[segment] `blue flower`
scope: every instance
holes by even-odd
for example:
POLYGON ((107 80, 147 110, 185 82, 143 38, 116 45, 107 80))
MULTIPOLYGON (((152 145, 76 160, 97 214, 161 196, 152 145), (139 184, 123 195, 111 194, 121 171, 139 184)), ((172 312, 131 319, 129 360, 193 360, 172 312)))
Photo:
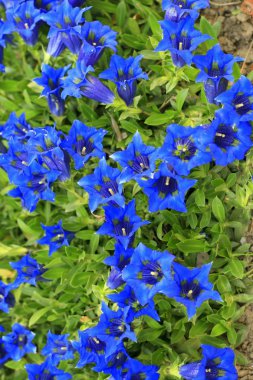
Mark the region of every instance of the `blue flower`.
POLYGON ((3 138, 8 140, 15 137, 19 139, 27 139, 27 135, 30 130, 31 132, 31 127, 26 121, 24 112, 23 114, 21 114, 18 118, 15 113, 16 112, 12 112, 9 117, 7 121, 3 127, 1 134, 3 138))
POLYGON ((35 286, 37 281, 45 281, 42 276, 46 271, 46 270, 43 265, 40 264, 33 258, 28 254, 23 257, 17 262, 10 262, 11 267, 17 271, 17 277, 15 281, 18 285, 22 283, 28 283, 35 286))
POLYGON ((96 327, 94 327, 94 331, 98 338, 106 342, 105 353, 105 358, 106 358, 114 353, 126 338, 136 342, 136 338, 135 334, 131 329, 131 325, 127 322, 127 318, 129 307, 125 307, 124 309, 118 309, 118 311, 113 311, 102 301, 102 314, 98 323, 96 327))
POLYGON ((117 350, 111 355, 103 359, 99 364, 92 368, 94 372, 95 371, 113 375, 113 379, 116 380, 122 380, 122 373, 128 360, 131 360, 125 349, 123 344, 117 346, 117 350))
POLYGON ((31 212, 35 210, 37 204, 40 199, 51 201, 53 202, 55 200, 55 196, 53 192, 50 187, 52 183, 60 176, 60 172, 53 170, 49 171, 34 161, 30 166, 24 173, 20 174, 16 174, 14 173, 9 177, 12 184, 13 182, 17 187, 9 192, 8 194, 13 197, 17 197, 21 198, 22 206, 31 212))
POLYGON ((46 244, 49 245, 49 256, 51 256, 53 252, 57 251, 60 247, 64 246, 68 246, 71 240, 73 239, 74 235, 72 232, 63 229, 62 227, 62 223, 61 219, 58 223, 52 226, 48 226, 41 224, 41 225, 44 230, 46 234, 45 236, 38 240, 38 243, 42 245, 46 244))
POLYGON ((89 207, 92 213, 94 212, 100 204, 110 204, 117 205, 124 208, 125 200, 123 194, 122 196, 123 186, 119 182, 120 171, 109 166, 106 162, 105 158, 103 158, 99 161, 98 165, 94 171, 94 174, 88 175, 79 180, 78 183, 81 186, 89 193, 89 207))
MULTIPOLYGON (((4 343, 1 337, 0 339, 0 368, 2 367, 4 363, 10 359, 10 357, 8 353, 6 351, 4 347, 4 343)), ((2 331, 2 325, 1 327, 1 332, 5 330, 3 329, 2 331)))
POLYGON ((68 373, 64 372, 64 371, 57 368, 47 359, 46 361, 41 364, 29 364, 25 365, 26 370, 28 375, 28 380, 43 380, 47 379, 62 380, 68 380, 72 378, 72 376, 68 373))
POLYGON ((64 102, 61 97, 62 87, 62 83, 61 79, 65 74, 69 68, 69 65, 62 68, 56 69, 48 65, 44 64, 42 66, 42 76, 32 80, 44 88, 40 96, 44 96, 47 98, 48 104, 50 110, 54 115, 59 116, 63 115, 64 111, 64 102))
POLYGON ((212 103, 217 104, 216 97, 227 89, 228 81, 234 81, 233 73, 233 69, 234 63, 243 60, 239 57, 234 57, 230 54, 225 54, 222 50, 219 44, 217 44, 210 49, 205 55, 197 55, 193 57, 193 62, 197 68, 201 70, 196 79, 196 82, 204 82, 204 86, 206 95, 209 102, 212 103))
POLYGON ((106 283, 107 287, 111 289, 115 289, 119 287, 123 284, 124 284, 124 280, 122 278, 122 271, 115 267, 112 267, 106 283))
POLYGON ((252 128, 249 122, 238 121, 234 116, 234 112, 230 113, 228 109, 224 108, 217 111, 214 119, 207 129, 204 129, 199 138, 200 143, 202 143, 204 148, 208 147, 212 156, 216 164, 225 166, 234 161, 235 160, 242 160, 252 145, 251 136, 252 128))
POLYGON ((183 67, 185 65, 191 65, 193 56, 192 53, 198 46, 200 44, 208 39, 212 37, 203 34, 194 28, 194 20, 189 16, 176 23, 171 21, 164 20, 160 22, 163 32, 163 38, 158 45, 154 51, 165 51, 169 50, 174 64, 179 67, 183 67))
POLYGON ((144 306, 158 293, 163 293, 165 288, 169 287, 172 281, 171 270, 171 264, 175 257, 168 252, 161 252, 153 250, 140 243, 134 251, 129 265, 126 266, 122 273, 122 276, 124 280, 133 290, 138 301, 144 306))
POLYGON ((250 80, 245 77, 246 76, 241 76, 239 80, 234 84, 233 84, 231 88, 218 96, 217 95, 216 102, 221 103, 226 107, 229 112, 234 112, 235 116, 242 121, 253 121, 253 86, 250 80))
POLYGON ((11 41, 11 39, 8 35, 13 32, 14 28, 14 26, 12 22, 0 20, 0 70, 1 72, 5 72, 5 67, 3 64, 4 48, 6 47, 6 43, 7 41, 11 41))
MULTIPOLYGON (((123 371, 121 377, 116 380, 129 380, 138 379, 153 380, 157 380, 161 377, 158 373, 159 368, 157 366, 151 365, 145 365, 138 361, 139 360, 132 359, 127 361, 123 371)), ((112 378, 108 379, 112 380, 112 378)))
POLYGON ((14 306, 15 302, 15 299, 12 293, 10 291, 16 286, 8 285, 6 284, 1 281, 0 282, 0 310, 6 313, 10 312, 9 311, 9 308, 14 306))
POLYGON ((121 208, 113 206, 104 206, 105 214, 105 222, 100 228, 97 233, 101 235, 108 235, 113 237, 124 246, 125 250, 129 246, 134 238, 135 232, 143 225, 150 223, 147 221, 143 221, 135 212, 135 201, 133 200, 127 204, 125 208, 121 208))
POLYGON ((98 365, 102 363, 104 364, 104 358, 106 350, 107 344, 107 340, 103 340, 98 337, 95 328, 90 328, 83 331, 78 331, 79 337, 79 341, 72 342, 73 348, 78 352, 80 357, 76 367, 81 368, 85 366, 89 363, 94 363, 98 365))
POLYGON ((85 2, 85 0, 68 0, 70 4, 74 7, 81 7, 85 2))
POLYGON ((168 168, 168 164, 163 163, 159 166, 159 170, 154 174, 153 178, 146 180, 139 180, 137 181, 142 188, 143 192, 149 197, 149 208, 150 212, 155 212, 159 210, 163 210, 169 208, 173 209, 180 212, 186 212, 187 210, 185 204, 185 195, 188 190, 196 183, 196 180, 189 179, 185 179, 175 174, 168 168))
POLYGON ((104 157, 103 147, 102 142, 105 135, 107 131, 87 126, 80 121, 75 119, 68 134, 62 142, 60 146, 69 153, 69 155, 73 158, 75 165, 75 169, 80 170, 84 165, 92 156, 101 158, 104 157))
POLYGON ((95 70, 90 66, 86 67, 86 66, 84 61, 76 61, 76 68, 69 70, 68 75, 63 82, 63 87, 62 98, 64 99, 69 96, 80 98, 80 97, 84 96, 97 101, 101 103, 107 104, 111 104, 114 100, 114 95, 109 88, 104 85, 99 79, 89 74, 89 72, 95 70))
POLYGON ((203 357, 201 361, 188 364, 184 365, 180 367, 180 373, 182 377, 186 380, 210 380, 214 379, 227 380, 237 380, 238 376, 236 368, 234 364, 235 355, 232 349, 228 348, 217 348, 213 346, 209 345, 202 345, 202 353, 203 357))
POLYGON ((143 72, 140 66, 140 62, 143 57, 141 55, 134 57, 124 58, 117 55, 112 55, 109 68, 100 74, 100 78, 109 80, 115 83, 117 87, 118 95, 123 99, 127 106, 130 106, 133 102, 134 97, 136 93, 136 83, 138 79, 143 79, 147 80, 148 78, 147 74, 143 72))
MULTIPOLYGON (((147 315, 156 320, 159 321, 160 319, 155 309, 155 305, 152 299, 149 299, 145 305, 140 304, 135 294, 135 289, 127 284, 124 289, 120 293, 116 294, 112 294, 108 295, 109 299, 118 304, 119 307, 122 308, 130 306, 126 320, 130 324, 134 319, 138 318, 143 315, 147 315)), ((127 267, 126 270, 127 272, 127 267)))
POLYGON ((155 158, 154 154, 157 148, 145 145, 142 141, 141 137, 138 131, 134 134, 132 142, 128 146, 126 150, 112 154, 110 157, 121 165, 123 169, 120 179, 120 183, 127 182, 132 179, 137 179, 143 177, 150 177, 155 169, 155 158))
POLYGON ((199 143, 199 135, 203 134, 203 129, 200 127, 190 128, 192 127, 186 127, 175 124, 170 124, 167 129, 167 134, 163 145, 157 152, 157 156, 165 161, 171 165, 178 174, 183 175, 188 175, 192 168, 205 164, 211 161, 211 157, 210 153, 206 152, 205 153, 206 147, 203 147, 203 144, 199 143))
POLYGON ((43 11, 47 11, 46 12, 59 5, 62 0, 34 0, 34 4, 36 8, 38 8, 43 11))
POLYGON ((67 47, 72 53, 76 54, 79 52, 81 44, 80 31, 81 33, 81 25, 85 20, 83 17, 83 13, 87 11, 90 7, 81 9, 77 7, 73 8, 70 4, 68 0, 63 0, 63 2, 48 12, 41 15, 41 19, 47 23, 51 27, 48 34, 49 42, 47 52, 52 56, 56 57, 67 47))
POLYGON ((41 13, 40 10, 34 7, 34 1, 32 0, 30 1, 26 1, 9 8, 6 12, 6 16, 8 21, 14 24, 15 28, 15 31, 19 33, 20 35, 28 45, 33 45, 37 42, 38 38, 38 23, 40 20, 41 13))
POLYGON ((32 343, 33 337, 34 339, 35 334, 27 329, 23 326, 17 323, 12 326, 12 332, 2 337, 2 340, 4 344, 4 349, 9 355, 11 359, 17 361, 21 359, 25 355, 28 353, 36 353, 36 346, 32 343))
POLYGON ((209 7, 209 0, 163 0, 162 3, 162 8, 166 11, 165 18, 165 19, 177 22, 182 18, 188 16, 186 15, 190 15, 191 18, 195 20, 199 15, 198 9, 199 10, 208 7, 209 7))
POLYGON ((79 60, 83 60, 87 66, 94 66, 99 59, 102 55, 105 48, 111 48, 115 53, 117 44, 116 37, 117 33, 115 31, 111 30, 109 26, 103 24, 98 21, 94 21, 92 22, 86 22, 82 27, 81 33, 82 41, 82 46, 81 46, 78 58, 79 60))
POLYGON ((205 300, 211 299, 217 301, 222 301, 222 300, 218 292, 213 290, 213 284, 209 282, 208 278, 212 263, 204 265, 200 268, 189 269, 175 262, 173 265, 174 279, 173 283, 166 289, 164 293, 169 297, 171 297, 185 306, 187 310, 188 318, 192 318, 196 313, 197 310, 205 300))
POLYGON ((74 357, 71 343, 68 340, 69 334, 65 334, 61 335, 53 334, 49 331, 47 335, 47 343, 44 347, 41 352, 43 356, 48 356, 50 360, 53 365, 58 365, 58 363, 62 360, 64 360, 73 359, 74 357))
POLYGON ((36 158, 36 154, 32 153, 26 144, 19 143, 22 140, 15 138, 9 140, 9 147, 8 151, 0 156, 0 166, 3 167, 6 172, 11 176, 11 173, 14 169, 17 173, 21 173, 26 170, 36 158))

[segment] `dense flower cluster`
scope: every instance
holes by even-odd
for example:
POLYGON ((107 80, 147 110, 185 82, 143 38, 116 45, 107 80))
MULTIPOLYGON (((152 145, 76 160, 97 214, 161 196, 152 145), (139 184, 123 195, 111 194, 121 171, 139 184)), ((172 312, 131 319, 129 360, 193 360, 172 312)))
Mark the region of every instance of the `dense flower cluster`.
MULTIPOLYGON (((124 345, 125 340, 136 341, 132 322, 144 314, 156 320, 160 319, 155 307, 154 296, 160 294, 173 299, 183 306, 189 319, 196 316, 198 308, 207 300, 223 301, 209 280, 210 263, 198 268, 188 268, 176 262, 176 257, 170 253, 153 250, 141 243, 135 247, 135 234, 139 228, 150 223, 137 216, 135 200, 127 201, 124 196, 124 184, 132 180, 136 181, 148 198, 150 213, 170 208, 182 213, 187 211, 185 201, 188 190, 196 184, 196 180, 186 178, 193 168, 213 161, 218 165, 226 165, 237 159, 243 159, 248 149, 252 146, 250 122, 253 118, 253 87, 250 81, 243 76, 226 91, 229 81, 233 81, 233 64, 240 59, 223 53, 219 45, 215 45, 203 56, 195 54, 196 48, 210 37, 197 30, 194 25, 199 9, 208 6, 208 0, 164 0, 165 20, 160 23, 163 31, 163 38, 155 51, 170 51, 173 62, 178 67, 194 64, 200 71, 196 80, 203 82, 208 102, 223 106, 208 125, 193 128, 172 124, 168 126, 166 137, 161 147, 146 146, 137 131, 126 149, 112 154, 110 158, 120 165, 121 170, 110 166, 106 161, 102 143, 106 131, 87 126, 78 120, 74 121, 67 135, 51 126, 33 127, 26 121, 25 115, 18 116, 13 113, 1 128, 1 146, 0 165, 8 174, 10 182, 16 187, 8 194, 21 198, 22 205, 31 212, 35 210, 39 199, 54 202, 55 196, 52 187, 55 181, 65 181, 70 178, 71 157, 76 170, 82 169, 93 156, 100 159, 93 173, 83 177, 78 183, 89 195, 89 208, 92 213, 102 204, 106 218, 97 233, 115 238, 115 253, 104 262, 112 268, 107 284, 110 289, 120 289, 107 297, 116 305, 112 308, 103 302, 101 316, 97 325, 79 332, 79 340, 70 342, 68 334, 60 335, 48 332, 47 343, 40 353, 46 357, 43 364, 26 364, 28 379, 68 379, 72 376, 57 368, 61 360, 73 359, 75 351, 79 356, 78 369, 92 362, 94 371, 111 375, 114 380, 148 379, 155 380, 159 378, 158 367, 151 365, 145 365, 129 356, 124 345)), ((86 22, 83 14, 91 8, 80 8, 84 2, 79 0, 40 1, 30 0, 17 4, 11 0, 3 2, 6 9, 6 21, 1 21, 0 29, 1 53, 12 32, 18 33, 28 45, 34 45, 37 41, 39 28, 43 23, 49 25, 47 53, 56 58, 66 49, 77 56, 74 68, 68 66, 56 68, 43 64, 41 76, 33 80, 43 88, 41 95, 46 97, 50 111, 60 117, 64 112, 64 101, 67 96, 79 98, 84 96, 104 104, 112 104, 116 96, 99 78, 113 82, 116 86, 117 93, 127 106, 133 105, 138 80, 149 78, 140 67, 141 56, 124 58, 116 54, 112 55, 109 67, 96 77, 94 67, 107 47, 116 53, 116 32, 98 21, 86 22)), ((221 349, 203 344, 203 357, 201 361, 181 366, 180 373, 183 378, 200 380, 225 378, 233 380, 237 378, 233 353, 229 348, 221 349)), ((9 263, 17 272, 17 277, 12 284, 0 283, 0 309, 7 313, 15 301, 11 291, 23 283, 34 285, 42 279, 46 269, 28 254, 19 261, 9 263)), ((1 336, 1 364, 10 359, 18 360, 28 353, 34 353, 36 348, 32 341, 35 335, 23 326, 15 323, 10 333, 1 336)), ((49 255, 63 246, 69 245, 75 235, 63 228, 60 220, 56 225, 50 226, 41 225, 46 234, 37 243, 49 245, 49 255)), ((0 70, 5 70, 1 61, 0 70)))

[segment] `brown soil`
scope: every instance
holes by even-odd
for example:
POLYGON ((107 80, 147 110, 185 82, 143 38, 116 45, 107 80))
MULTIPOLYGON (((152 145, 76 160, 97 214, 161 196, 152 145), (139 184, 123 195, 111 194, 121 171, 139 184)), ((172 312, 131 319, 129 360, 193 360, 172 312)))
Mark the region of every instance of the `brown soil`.
MULTIPOLYGON (((203 12, 204 16, 212 23, 219 21, 221 24, 221 28, 219 40, 224 52, 233 54, 241 57, 245 59, 246 57, 246 62, 243 67, 243 74, 246 74, 253 70, 253 46, 252 42, 253 38, 253 15, 247 14, 247 7, 240 4, 224 6, 227 3, 237 3, 240 1, 228 0, 211 0, 211 6, 203 12)), ((245 0, 243 4, 247 4, 246 1, 250 2, 253 0, 245 0)))
MULTIPOLYGON (((204 16, 212 23, 219 22, 221 23, 221 29, 219 37, 219 41, 222 47, 224 52, 239 56, 247 60, 245 63, 241 63, 241 73, 246 75, 253 70, 253 11, 253 0, 247 0, 241 1, 241 4, 231 5, 224 5, 225 3, 240 2, 235 0, 211 0, 211 6, 203 12, 204 16), (252 7, 251 10, 247 7, 249 3, 252 7)), ((249 305, 240 321, 247 326, 247 335, 245 341, 238 349, 248 359, 248 365, 242 366, 238 366, 239 380, 253 380, 253 305, 249 305)), ((251 251, 253 251, 253 222, 252 222, 245 240, 252 245, 251 251)), ((251 259, 247 264, 249 270, 252 269, 253 263, 251 259)))

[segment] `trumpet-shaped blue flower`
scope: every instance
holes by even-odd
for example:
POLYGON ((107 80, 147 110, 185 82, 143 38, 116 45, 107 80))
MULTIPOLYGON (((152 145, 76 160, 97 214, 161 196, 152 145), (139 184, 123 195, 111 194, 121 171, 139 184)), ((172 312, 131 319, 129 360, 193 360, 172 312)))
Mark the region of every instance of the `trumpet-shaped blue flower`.
POLYGON ((209 102, 212 103, 217 104, 216 97, 227 89, 228 81, 234 81, 233 73, 233 69, 234 63, 243 60, 239 57, 234 57, 230 54, 225 54, 222 50, 219 44, 218 44, 213 47, 204 55, 197 55, 193 57, 193 62, 200 71, 196 79, 197 82, 204 82, 204 86, 206 95, 209 102))
POLYGON ((9 355, 5 350, 3 342, 1 337, 0 339, 0 368, 2 367, 4 363, 10 359, 9 355))
POLYGON ((197 310, 201 305, 204 301, 211 299, 217 301, 222 301, 222 300, 218 292, 213 290, 213 284, 209 282, 208 278, 212 263, 204 265, 200 268, 189 269, 175 262, 173 265, 174 276, 174 280, 172 284, 166 289, 164 293, 169 297, 171 297, 185 306, 187 310, 188 318, 192 318, 196 313, 197 310))
POLYGON ((180 373, 182 377, 186 380, 237 380, 238 376, 236 368, 234 364, 235 356, 233 350, 229 348, 217 348, 213 346, 209 345, 202 345, 202 353, 203 357, 201 361, 188 364, 184 365, 180 367, 180 373))
POLYGON ((10 291, 14 288, 17 287, 10 284, 8 285, 0 281, 0 310, 6 313, 10 312, 9 311, 9 308, 14 306, 15 302, 15 299, 13 295, 10 291))
POLYGON ((36 154, 30 152, 30 151, 26 144, 22 144, 19 139, 14 138, 9 140, 9 147, 8 151, 0 156, 0 166, 3 167, 6 172, 11 176, 11 172, 14 170, 20 173, 24 172, 36 158, 36 154))
POLYGON ((112 375, 114 380, 121 380, 122 378, 122 372, 128 360, 131 360, 125 349, 123 344, 117 346, 117 350, 111 355, 107 357, 97 365, 93 368, 93 371, 101 372, 112 375))
POLYGON ((149 208, 150 212, 155 212, 159 210, 163 210, 169 208, 173 209, 180 212, 186 212, 187 210, 185 204, 185 195, 188 190, 196 183, 196 180, 189 179, 185 179, 177 175, 168 168, 168 164, 163 163, 159 166, 159 170, 154 174, 153 178, 146 180, 139 180, 137 181, 142 188, 143 192, 149 197, 149 208))
POLYGON ((203 42, 211 37, 207 35, 204 35, 200 32, 194 28, 194 20, 189 16, 176 23, 171 21, 164 20, 160 22, 163 32, 163 38, 158 45, 154 51, 165 51, 169 50, 174 64, 179 67, 183 67, 185 65, 190 65, 192 62, 193 56, 192 52, 203 42))
POLYGON ((177 22, 182 18, 188 16, 186 15, 190 15, 191 18, 195 20, 199 15, 199 10, 204 8, 209 7, 209 0, 163 0, 162 3, 162 8, 166 11, 165 18, 165 19, 177 22))
POLYGON ((41 11, 34 6, 34 1, 30 0, 16 4, 12 7, 8 8, 6 12, 6 16, 8 21, 14 24, 15 29, 28 45, 33 45, 37 42, 38 38, 38 22, 40 21, 41 11))
POLYGON ((72 378, 72 376, 68 373, 64 372, 64 371, 57 368, 52 364, 50 360, 47 359, 46 361, 41 364, 29 364, 25 365, 26 370, 28 375, 28 380, 68 380, 72 378))
POLYGON ((159 321, 160 319, 155 309, 155 305, 152 299, 149 299, 145 305, 140 304, 135 294, 134 290, 131 286, 127 285, 120 293, 116 294, 110 294, 108 297, 109 299, 118 304, 119 307, 122 308, 130 306, 126 320, 130 324, 134 319, 138 318, 143 315, 147 315, 156 320, 159 321))
POLYGON ((94 331, 99 339, 106 341, 105 354, 105 358, 113 354, 121 345, 124 339, 129 339, 136 342, 136 337, 134 333, 131 329, 131 325, 127 322, 127 318, 129 307, 122 309, 118 309, 118 311, 113 311, 102 301, 102 314, 98 323, 96 327, 94 327, 94 331))
POLYGON ((122 196, 123 186, 119 182, 120 175, 120 171, 109 166, 106 162, 105 158, 102 158, 99 163, 93 174, 84 177, 77 183, 81 186, 89 193, 89 207, 92 212, 96 210, 99 205, 107 203, 117 205, 124 208, 125 200, 123 194, 122 196))
POLYGON ((143 143, 140 135, 138 131, 134 134, 132 142, 128 146, 126 150, 112 154, 110 157, 121 165, 123 169, 120 179, 121 183, 127 182, 132 179, 137 179, 143 177, 150 177, 155 169, 155 155, 156 147, 148 146, 143 143))
POLYGON ((87 126, 80 121, 75 119, 68 134, 62 142, 60 146, 69 153, 69 155, 73 158, 75 165, 75 169, 80 170, 83 166, 92 156, 101 158, 104 157, 103 147, 102 142, 105 135, 107 131, 87 126))
POLYGON ((88 73, 95 70, 90 66, 86 67, 86 66, 84 61, 77 61, 76 68, 69 70, 68 75, 63 82, 63 89, 62 96, 64 100, 68 96, 79 98, 84 96, 97 101, 101 103, 107 104, 111 104, 114 100, 114 95, 109 88, 104 85, 99 79, 88 73))
POLYGON ((231 88, 223 93, 217 96, 216 101, 223 104, 229 112, 234 112, 235 116, 242 121, 253 121, 253 86, 250 80, 245 77, 246 76, 241 76, 239 80, 234 84, 233 84, 231 88))
POLYGON ((36 353, 36 346, 32 343, 33 337, 34 339, 35 334, 27 329, 23 326, 17 323, 12 326, 12 332, 2 337, 2 340, 4 344, 4 349, 9 355, 11 359, 17 361, 21 359, 25 355, 28 353, 36 353))
POLYGON ((136 92, 136 84, 138 79, 143 79, 147 80, 148 78, 147 74, 143 72, 140 66, 140 62, 143 57, 141 55, 134 57, 124 58, 117 55, 112 55, 109 68, 100 74, 100 78, 109 80, 115 83, 117 87, 118 95, 123 99, 127 106, 130 106, 133 102, 136 92))
POLYGON ((49 331, 47 335, 47 343, 44 347, 41 352, 43 356, 48 356, 53 365, 57 365, 61 360, 65 360, 72 359, 74 358, 72 346, 70 342, 68 340, 69 334, 65 334, 61 335, 53 334, 49 331))
POLYGON ((159 252, 151 249, 140 243, 134 251, 129 265, 126 266, 122 273, 122 276, 126 283, 132 288, 137 299, 141 305, 145 305, 158 293, 163 293, 170 285, 172 281, 171 268, 172 262, 175 257, 168 252, 159 252))
POLYGON ((7 140, 11 138, 23 139, 27 139, 29 131, 31 131, 31 127, 26 121, 24 112, 23 114, 21 114, 18 118, 15 113, 14 111, 13 113, 11 113, 6 123, 5 123, 1 132, 2 137, 7 140))
POLYGON ((104 206, 105 214, 105 222, 100 228, 97 233, 101 235, 108 235, 113 237, 124 246, 125 250, 129 246, 134 238, 135 232, 143 225, 150 223, 147 221, 143 221, 135 212, 135 201, 133 200, 123 208, 118 207, 114 206, 104 206))
POLYGON ((57 224, 52 226, 48 226, 41 224, 41 225, 45 232, 45 236, 38 240, 38 243, 42 245, 46 244, 49 245, 49 256, 51 256, 53 252, 57 251, 60 247, 65 246, 69 246, 69 244, 74 237, 73 233, 62 228, 62 221, 60 220, 57 224))
POLYGON ((12 22, 0 20, 0 70, 1 72, 5 72, 5 66, 3 65, 4 49, 6 47, 6 43, 9 39, 10 42, 11 38, 8 35, 13 32, 14 28, 13 24, 12 22))
MULTIPOLYGON (((161 377, 158 373, 159 368, 157 366, 151 365, 146 365, 142 364, 139 360, 131 359, 126 362, 126 364, 124 367, 124 371, 122 371, 121 377, 120 377, 115 380, 129 380, 138 379, 153 380, 157 380, 161 377)), ((108 379, 112 380, 112 378, 108 379)))
POLYGON ((78 331, 79 337, 79 341, 72 342, 73 348, 78 352, 79 356, 79 360, 77 364, 77 368, 81 368, 85 366, 90 363, 94 363, 98 365, 104 364, 104 359, 106 351, 107 343, 107 339, 102 340, 98 336, 95 328, 90 328, 83 331, 78 331))
POLYGON ((62 0, 34 0, 34 4, 36 8, 41 9, 39 10, 44 11, 46 12, 59 5, 62 0))
POLYGON ((46 271, 46 270, 43 265, 40 264, 33 258, 28 254, 23 257, 17 262, 10 262, 11 267, 17 271, 17 277, 14 282, 18 285, 22 283, 28 283, 35 286, 37 281, 45 281, 42 276, 46 271))
POLYGON ((171 165, 178 174, 183 175, 188 175, 191 169, 198 166, 205 164, 211 161, 211 157, 210 153, 204 151, 206 150, 203 144, 199 143, 199 135, 203 134, 203 129, 200 127, 196 127, 194 128, 181 126, 176 124, 168 125, 167 134, 163 145, 158 151, 157 155, 171 165))
POLYGON ((234 114, 228 111, 229 110, 225 108, 217 111, 214 119, 208 128, 204 130, 200 136, 200 140, 204 148, 208 147, 213 159, 217 165, 221 165, 225 166, 237 159, 241 161, 252 145, 251 136, 252 128, 249 122, 238 121, 238 119, 234 118, 234 114))
POLYGON ((36 208, 37 204, 40 199, 54 202, 55 196, 53 192, 50 187, 52 183, 60 176, 60 172, 53 170, 49 171, 34 161, 30 166, 24 173, 18 174, 9 175, 10 181, 18 187, 9 192, 8 194, 13 197, 21 198, 22 206, 31 212, 36 208))
POLYGON ((115 289, 124 284, 124 280, 122 278, 122 271, 115 267, 112 267, 106 283, 107 287, 111 289, 115 289))
POLYGON ((98 21, 94 21, 92 22, 86 22, 82 27, 81 33, 82 39, 82 46, 81 46, 78 59, 84 61, 87 67, 88 65, 94 66, 99 59, 102 55, 105 48, 111 48, 115 53, 117 44, 116 37, 117 33, 115 31, 111 30, 109 26, 103 24, 98 21))
POLYGON ((56 57, 67 47, 72 53, 76 54, 79 52, 81 44, 80 31, 81 33, 81 25, 85 20, 83 17, 83 13, 87 11, 89 8, 72 7, 68 0, 64 0, 59 5, 48 12, 41 15, 41 19, 47 23, 51 27, 48 34, 49 42, 47 52, 52 56, 56 57))
POLYGON ((65 75, 70 66, 69 65, 62 68, 56 69, 48 65, 44 64, 42 66, 42 76, 34 79, 33 81, 44 88, 40 96, 46 96, 48 104, 50 110, 54 115, 59 116, 63 115, 64 111, 64 102, 61 97, 62 87, 62 82, 61 78, 65 75))

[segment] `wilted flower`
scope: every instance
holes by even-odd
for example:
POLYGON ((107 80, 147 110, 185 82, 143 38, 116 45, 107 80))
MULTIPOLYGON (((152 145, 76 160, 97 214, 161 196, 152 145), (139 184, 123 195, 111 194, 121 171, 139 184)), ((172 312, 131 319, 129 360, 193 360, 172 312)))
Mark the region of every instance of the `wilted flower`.
POLYGON ((133 102, 134 97, 136 93, 136 83, 138 79, 143 79, 147 80, 148 78, 147 74, 143 72, 140 66, 140 62, 143 57, 141 55, 134 57, 130 57, 126 59, 122 57, 117 55, 112 55, 109 68, 100 74, 100 78, 109 80, 115 83, 117 87, 118 95, 123 99, 127 106, 130 106, 133 102))
POLYGON ((105 48, 111 48, 115 53, 117 44, 116 37, 117 33, 115 31, 111 30, 109 26, 103 24, 98 21, 94 21, 92 22, 86 22, 82 27, 81 33, 82 41, 82 46, 81 46, 78 58, 79 60, 83 60, 86 66, 94 66, 96 62, 100 59, 105 48))

